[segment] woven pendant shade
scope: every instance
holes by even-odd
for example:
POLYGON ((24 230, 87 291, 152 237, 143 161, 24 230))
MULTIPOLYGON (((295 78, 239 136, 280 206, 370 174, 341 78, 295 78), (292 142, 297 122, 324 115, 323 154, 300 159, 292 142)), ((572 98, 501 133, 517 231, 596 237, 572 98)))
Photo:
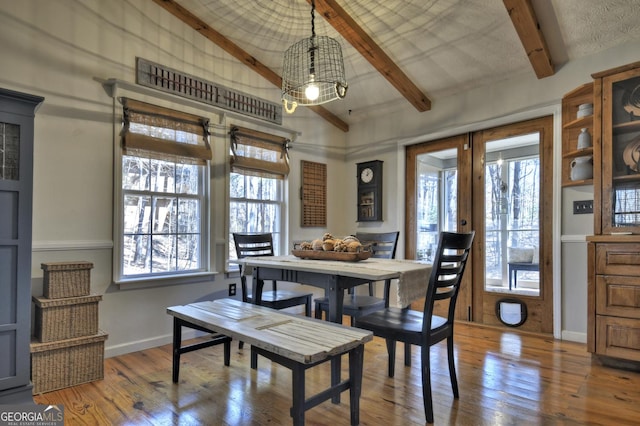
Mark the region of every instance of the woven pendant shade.
POLYGON ((345 76, 342 52, 340 44, 334 39, 326 36, 316 36, 313 22, 315 5, 312 1, 312 36, 301 40, 288 48, 284 55, 282 85, 282 99, 286 111, 292 113, 298 105, 320 105, 338 99, 344 98, 348 87, 345 76))

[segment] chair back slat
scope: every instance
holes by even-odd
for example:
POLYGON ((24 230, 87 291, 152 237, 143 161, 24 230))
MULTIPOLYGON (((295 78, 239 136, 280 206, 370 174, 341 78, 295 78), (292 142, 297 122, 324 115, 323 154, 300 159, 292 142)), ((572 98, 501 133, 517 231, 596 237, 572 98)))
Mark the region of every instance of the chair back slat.
POLYGON ((250 234, 234 233, 233 235, 237 256, 240 259, 247 257, 262 256, 274 256, 272 235, 270 233, 254 234, 250 234))
POLYGON ((363 233, 359 232, 354 235, 364 245, 370 245, 373 253, 372 257, 377 258, 384 258, 391 259, 395 258, 398 239, 399 235, 399 231, 394 232, 378 233, 363 233))
POLYGON ((454 319, 455 306, 463 274, 465 269, 475 233, 475 231, 468 233, 461 233, 441 232, 439 239, 438 248, 435 257, 431 274, 429 278, 424 310, 423 331, 430 330, 433 316, 434 302, 440 300, 450 300, 446 325, 452 324, 454 319))

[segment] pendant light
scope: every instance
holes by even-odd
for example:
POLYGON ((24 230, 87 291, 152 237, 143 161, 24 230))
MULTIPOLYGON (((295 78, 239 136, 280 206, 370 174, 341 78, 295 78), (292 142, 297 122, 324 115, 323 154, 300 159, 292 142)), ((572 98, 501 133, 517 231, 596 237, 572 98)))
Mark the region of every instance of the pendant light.
POLYGON ((345 76, 343 58, 340 44, 335 39, 325 36, 316 36, 314 22, 315 0, 311 0, 311 23, 312 33, 311 37, 303 39, 289 47, 284 54, 282 85, 282 97, 284 109, 289 113, 293 113, 298 105, 320 105, 338 99, 344 98, 348 87, 345 76))

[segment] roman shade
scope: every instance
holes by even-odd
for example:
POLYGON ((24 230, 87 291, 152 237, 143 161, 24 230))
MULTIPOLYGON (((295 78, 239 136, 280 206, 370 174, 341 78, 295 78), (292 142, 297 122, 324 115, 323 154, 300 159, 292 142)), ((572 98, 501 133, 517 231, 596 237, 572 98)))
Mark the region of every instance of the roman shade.
POLYGON ((209 135, 208 128, 210 121, 206 118, 158 106, 127 98, 121 98, 123 109, 124 124, 122 132, 122 141, 124 153, 128 155, 147 156, 163 160, 204 165, 212 158, 211 150, 208 139, 209 135))
POLYGON ((232 126, 230 133, 231 139, 231 170, 234 172, 259 176, 266 176, 279 178, 283 178, 288 175, 290 168, 289 169, 288 148, 289 140, 285 138, 249 129, 236 126, 232 126))

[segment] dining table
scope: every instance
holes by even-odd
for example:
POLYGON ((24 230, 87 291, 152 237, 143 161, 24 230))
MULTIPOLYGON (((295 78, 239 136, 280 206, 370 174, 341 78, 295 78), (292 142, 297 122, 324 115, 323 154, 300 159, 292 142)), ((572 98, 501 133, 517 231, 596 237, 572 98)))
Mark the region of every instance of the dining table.
MULTIPOLYGON (((302 258, 291 255, 282 256, 259 256, 243 258, 235 261, 241 265, 243 274, 252 276, 252 291, 254 304, 261 304, 264 280, 272 280, 304 284, 324 289, 325 295, 329 302, 329 309, 326 320, 336 323, 342 323, 342 312, 344 291, 369 282, 392 280, 396 283, 397 298, 396 307, 408 307, 414 301, 425 297, 429 277, 433 265, 421 261, 393 259, 370 258, 352 262, 336 260, 321 260, 302 258)), ((331 383, 338 383, 340 379, 340 359, 332 360, 331 375, 331 383)))

